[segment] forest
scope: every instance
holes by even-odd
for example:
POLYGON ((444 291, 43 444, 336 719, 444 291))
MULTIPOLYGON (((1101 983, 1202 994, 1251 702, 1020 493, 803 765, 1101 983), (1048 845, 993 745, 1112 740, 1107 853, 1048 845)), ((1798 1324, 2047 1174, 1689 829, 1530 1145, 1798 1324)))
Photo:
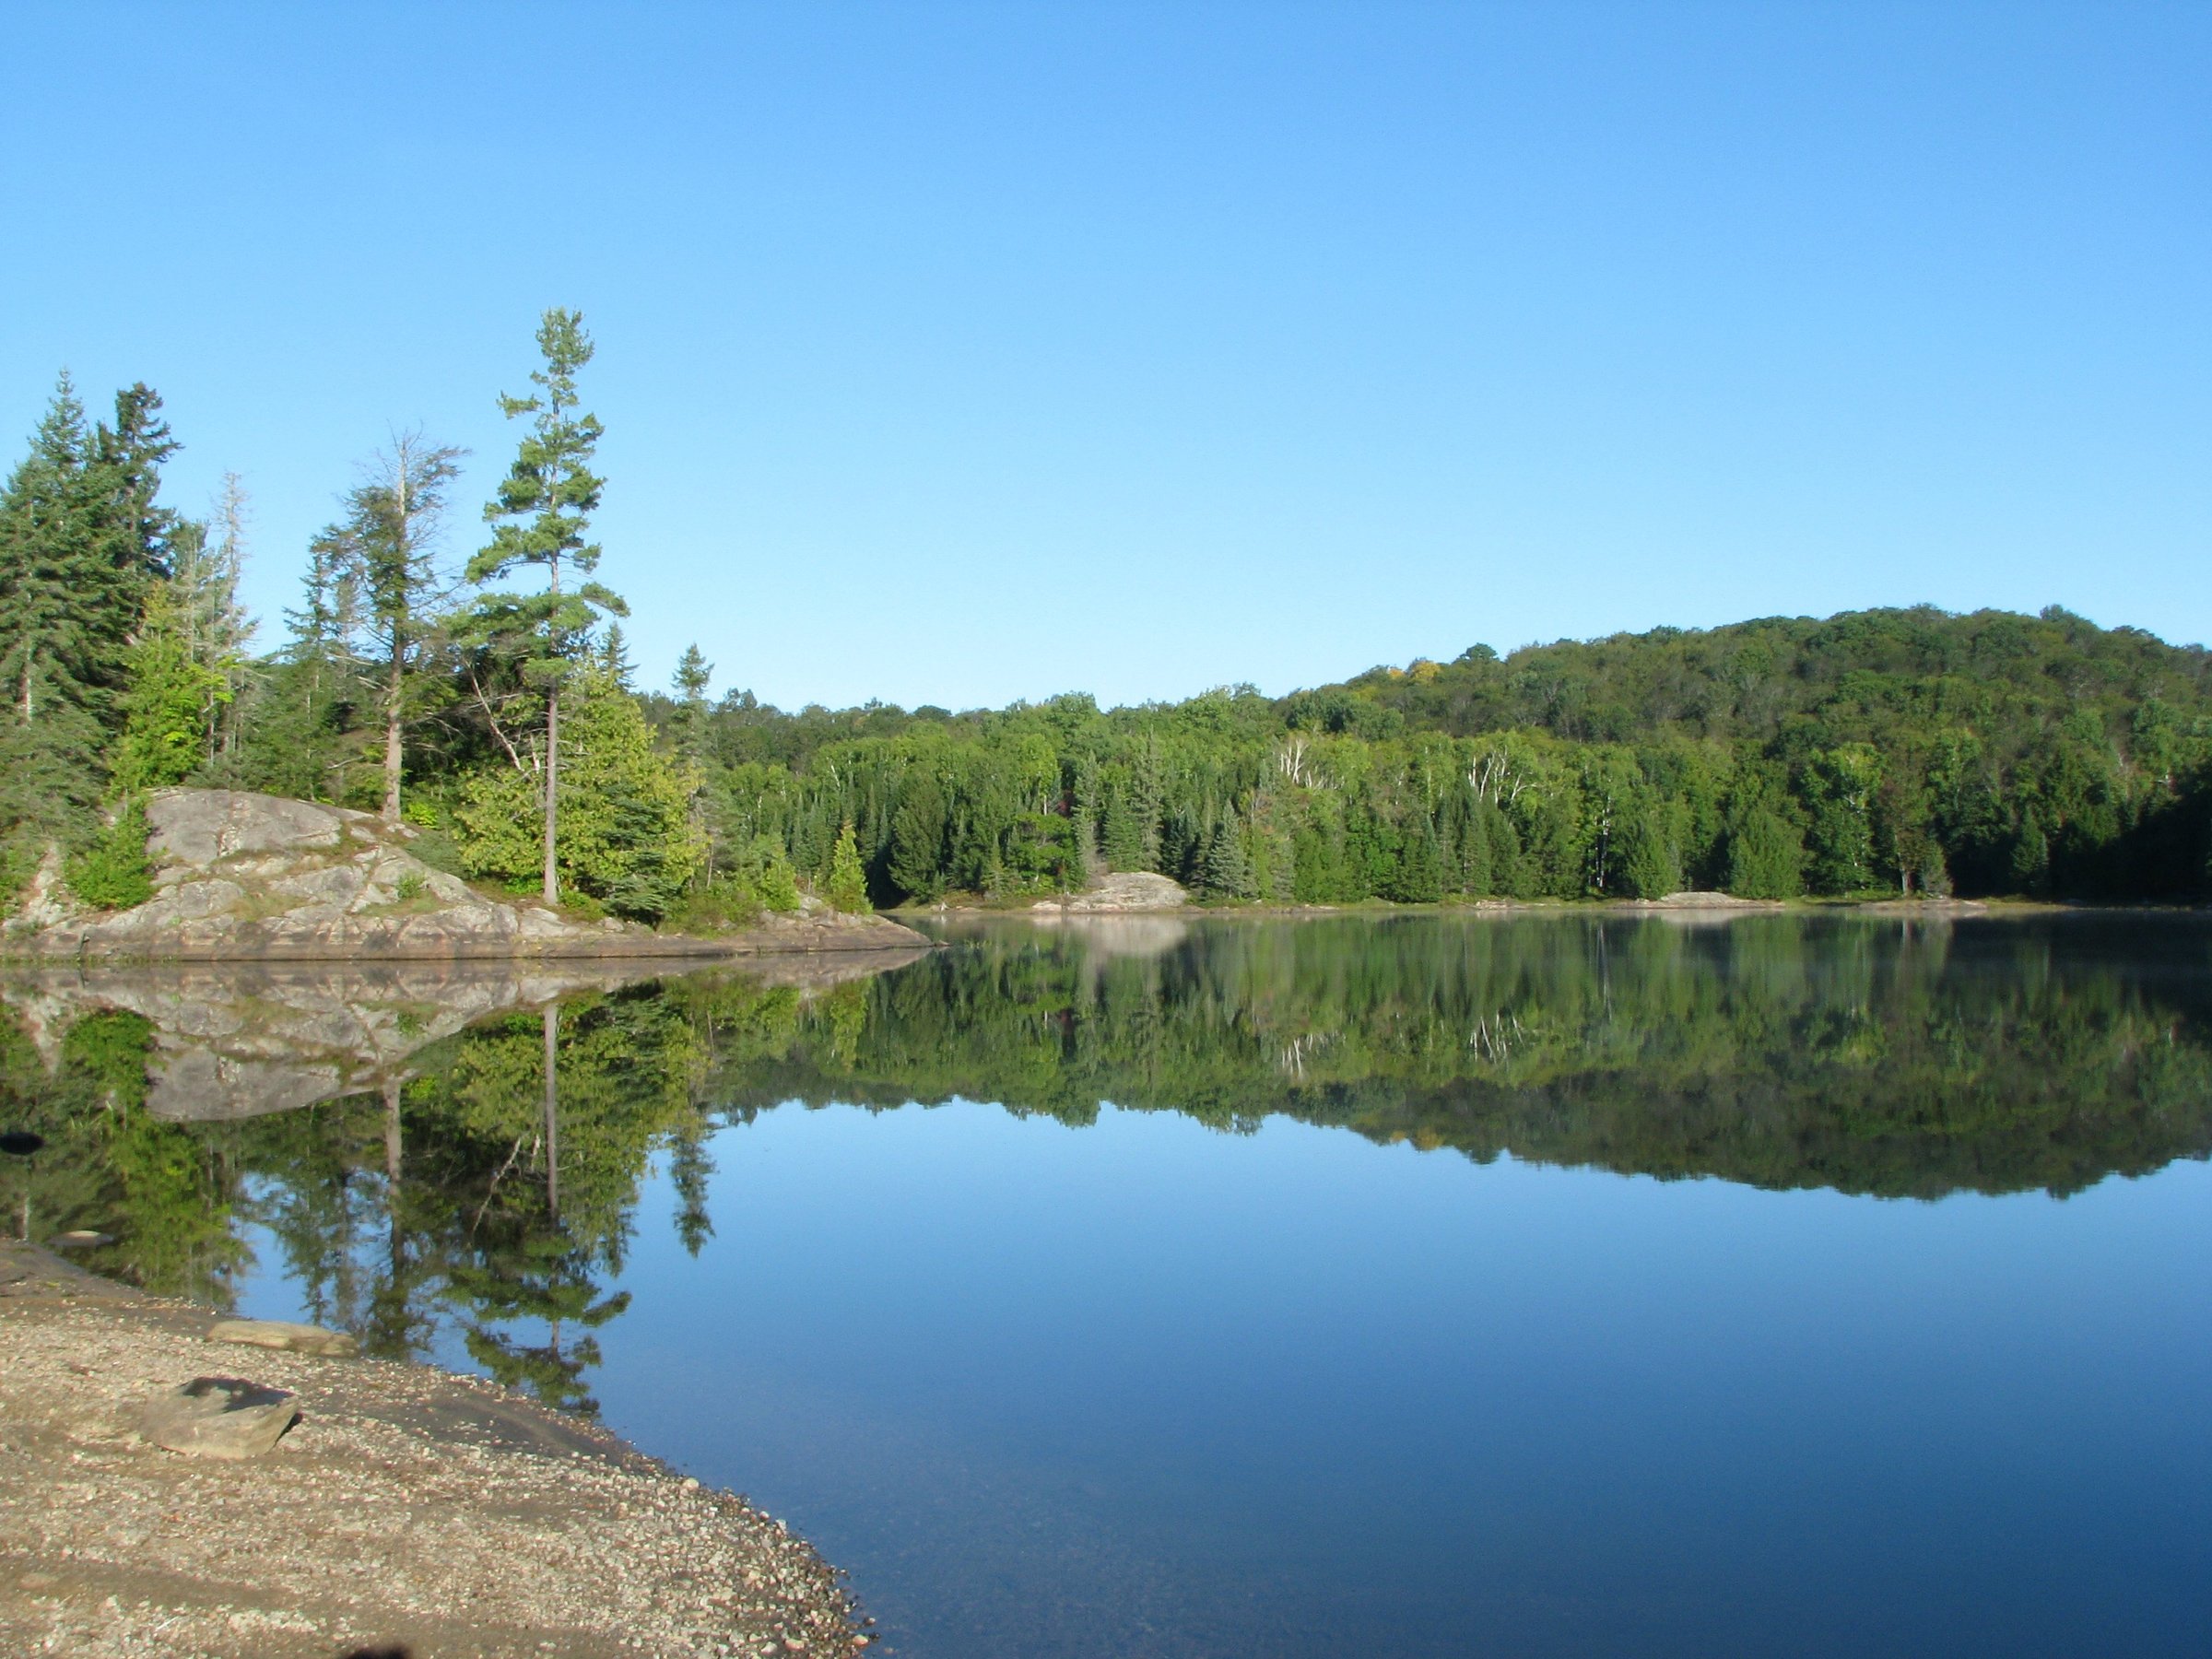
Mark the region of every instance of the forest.
POLYGON ((1213 903, 1357 904, 1653 898, 1692 888, 1753 898, 2019 895, 2059 900, 2194 901, 2212 885, 2212 663, 2205 650, 2070 615, 1891 609, 1462 653, 1271 699, 1248 687, 1111 711, 1077 692, 998 710, 772 708, 743 689, 712 696, 714 667, 695 643, 665 691, 639 688, 591 527, 606 482, 591 469, 603 427, 583 406, 581 377, 595 348, 574 312, 544 316, 530 394, 498 398, 522 436, 474 536, 453 524, 461 453, 418 431, 396 432, 360 463, 328 526, 300 550, 300 591, 276 640, 239 602, 252 504, 235 476, 201 517, 164 501, 161 470, 179 447, 153 390, 130 386, 95 420, 65 377, 0 497, 0 673, 10 704, 0 739, 0 895, 11 899, 53 855, 83 901, 115 907, 146 896, 144 794, 173 783, 254 789, 361 808, 415 827, 420 855, 485 884, 585 911, 695 929, 738 923, 811 893, 842 910, 1072 890, 1105 869, 1163 872, 1213 903))

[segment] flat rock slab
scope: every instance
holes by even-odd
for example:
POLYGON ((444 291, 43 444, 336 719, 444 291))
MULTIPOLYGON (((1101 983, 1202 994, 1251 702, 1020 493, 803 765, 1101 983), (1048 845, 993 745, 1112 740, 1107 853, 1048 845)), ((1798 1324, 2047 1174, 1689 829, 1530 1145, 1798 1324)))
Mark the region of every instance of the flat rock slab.
POLYGON ((242 1461, 269 1452, 300 1415, 294 1394, 241 1379, 205 1376, 151 1397, 141 1409, 138 1432, 149 1442, 185 1455, 242 1461))
POLYGON ((217 1323, 208 1332, 208 1340, 333 1358, 348 1358, 358 1354, 358 1344, 352 1335, 309 1324, 278 1321, 227 1320, 217 1323))

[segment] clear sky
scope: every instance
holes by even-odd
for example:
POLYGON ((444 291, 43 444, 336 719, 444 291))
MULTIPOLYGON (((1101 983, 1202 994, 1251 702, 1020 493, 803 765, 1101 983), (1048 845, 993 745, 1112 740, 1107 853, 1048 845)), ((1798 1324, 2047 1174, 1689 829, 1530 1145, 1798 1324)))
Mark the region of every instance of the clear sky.
POLYGON ((525 389, 538 312, 573 304, 599 340, 586 402, 606 422, 604 579, 629 597, 643 677, 658 685, 687 641, 767 700, 971 705, 1079 688, 1128 702, 1247 679, 1272 692, 1465 647, 1886 604, 2066 607, 2186 641, 2212 634, 2212 8, 2184 6, 1215 5, 110 7, 11 4, 0 24, 0 424, 11 462, 65 364, 94 399, 139 378, 161 390, 181 439, 171 499, 198 511, 226 468, 242 473, 257 504, 250 599, 267 617, 292 601, 304 543, 394 423, 471 448, 453 552, 514 442, 493 396, 525 389))

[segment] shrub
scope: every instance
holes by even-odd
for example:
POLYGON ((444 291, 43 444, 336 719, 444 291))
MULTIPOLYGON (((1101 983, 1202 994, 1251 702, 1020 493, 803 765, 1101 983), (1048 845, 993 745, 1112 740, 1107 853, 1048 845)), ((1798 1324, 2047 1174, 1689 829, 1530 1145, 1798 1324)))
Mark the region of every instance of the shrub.
POLYGON ((681 932, 706 933, 741 927, 758 919, 763 908, 761 899, 738 878, 720 877, 690 891, 665 919, 665 924, 681 932))
MULTIPOLYGON (((573 697, 565 703, 557 852, 562 903, 655 921, 679 904, 705 852, 703 839, 688 820, 693 778, 654 749, 652 734, 638 702, 605 674, 593 670, 579 677, 573 697)), ((496 766, 468 778, 452 812, 461 860, 467 876, 498 878, 525 888, 540 870, 542 824, 541 782, 512 766, 496 766)))
POLYGON ((146 853, 147 826, 142 803, 134 800, 125 805, 98 837, 66 862, 65 877, 72 892, 82 901, 101 910, 127 909, 145 902, 153 895, 150 863, 146 853))

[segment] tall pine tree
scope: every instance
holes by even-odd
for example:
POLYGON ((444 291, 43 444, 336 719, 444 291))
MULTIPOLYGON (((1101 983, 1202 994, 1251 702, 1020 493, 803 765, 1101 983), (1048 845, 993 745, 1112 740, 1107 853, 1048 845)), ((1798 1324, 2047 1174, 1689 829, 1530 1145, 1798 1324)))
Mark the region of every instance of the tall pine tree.
POLYGON ((541 798, 543 898, 553 903, 559 897, 558 841, 561 692, 574 664, 588 649, 589 633, 600 613, 628 614, 619 597, 594 581, 564 587, 570 575, 588 576, 597 566, 602 548, 585 538, 590 516, 599 503, 604 482, 590 467, 603 428, 594 416, 580 412, 576 376, 594 354, 579 312, 557 308, 545 312, 535 338, 545 365, 530 376, 540 391, 529 397, 500 396, 501 411, 510 418, 532 418, 517 455, 484 517, 493 526, 491 542, 472 559, 466 574, 472 582, 488 583, 529 565, 544 569, 547 585, 541 593, 487 594, 476 608, 476 631, 518 651, 524 680, 543 693, 545 711, 541 798))

